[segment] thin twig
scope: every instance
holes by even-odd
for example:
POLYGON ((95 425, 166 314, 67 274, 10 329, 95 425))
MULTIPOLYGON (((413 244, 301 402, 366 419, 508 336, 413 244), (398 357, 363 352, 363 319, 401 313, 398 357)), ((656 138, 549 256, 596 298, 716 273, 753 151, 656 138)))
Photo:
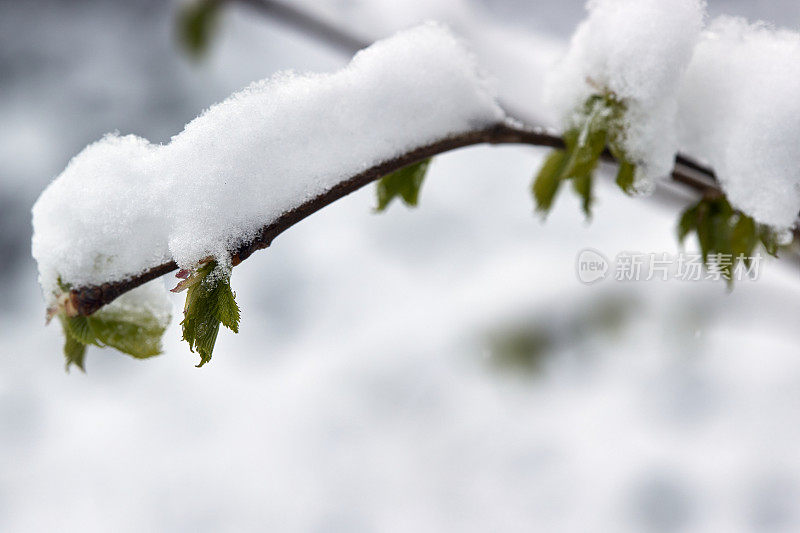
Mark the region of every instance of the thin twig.
POLYGON ((357 51, 369 45, 371 43, 346 31, 339 27, 302 10, 293 5, 271 0, 235 0, 240 3, 251 7, 261 13, 297 30, 347 54, 352 55, 357 51))

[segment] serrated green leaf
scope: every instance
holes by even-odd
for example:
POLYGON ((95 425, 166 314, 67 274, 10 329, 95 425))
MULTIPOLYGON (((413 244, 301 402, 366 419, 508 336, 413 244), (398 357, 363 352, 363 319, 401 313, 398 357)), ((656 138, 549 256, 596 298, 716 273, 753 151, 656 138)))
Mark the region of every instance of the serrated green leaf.
POLYGON ((185 316, 181 324, 183 328, 183 339, 188 342, 191 351, 197 350, 201 358, 201 362, 196 366, 201 367, 211 359, 221 323, 237 334, 240 315, 239 308, 235 301, 235 296, 230 287, 229 278, 215 272, 216 262, 212 261, 201 266, 195 274, 199 280, 188 287, 187 296, 184 312, 185 316))
POLYGON ((221 324, 230 329, 235 333, 238 333, 238 327, 240 319, 240 310, 235 301, 235 296, 230 287, 229 283, 221 283, 218 289, 218 293, 217 317, 221 324))
POLYGON ((415 207, 418 203, 419 193, 430 163, 432 159, 427 159, 417 163, 410 165, 381 178, 376 187, 378 203, 376 210, 380 212, 385 210, 394 198, 400 197, 407 206, 415 207))
POLYGON ((217 25, 217 21, 222 3, 221 0, 196 0, 187 3, 182 6, 177 16, 177 33, 179 41, 186 52, 193 57, 198 58, 205 54, 217 25))
POLYGON ((108 346, 137 358, 147 358, 161 353, 160 341, 166 328, 164 324, 144 310, 134 311, 104 308, 89 316, 67 317, 62 311, 59 315, 65 337, 64 353, 67 360, 67 370, 72 363, 84 370, 84 361, 87 344, 102 347, 108 346))

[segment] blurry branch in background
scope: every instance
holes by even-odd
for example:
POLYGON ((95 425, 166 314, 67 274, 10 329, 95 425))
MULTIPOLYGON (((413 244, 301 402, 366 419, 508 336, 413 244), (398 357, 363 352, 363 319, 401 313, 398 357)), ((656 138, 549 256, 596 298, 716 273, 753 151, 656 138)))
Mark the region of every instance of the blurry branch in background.
POLYGON ((369 45, 369 41, 357 37, 340 28, 294 6, 286 3, 269 0, 195 0, 184 3, 181 7, 177 19, 178 38, 191 55, 197 57, 203 54, 208 47, 217 22, 220 9, 225 2, 236 2, 249 6, 261 14, 292 28, 348 55, 352 55, 357 51, 369 45))
POLYGON ((296 30, 348 55, 352 55, 357 51, 371 44, 369 40, 362 39, 337 26, 292 5, 271 0, 227 0, 233 2, 237 2, 251 7, 260 13, 296 30))

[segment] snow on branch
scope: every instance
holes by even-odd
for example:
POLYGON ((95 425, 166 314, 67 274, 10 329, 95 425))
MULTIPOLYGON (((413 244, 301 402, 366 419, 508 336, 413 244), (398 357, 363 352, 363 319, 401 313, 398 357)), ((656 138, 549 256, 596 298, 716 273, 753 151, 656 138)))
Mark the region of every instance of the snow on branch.
MULTIPOLYGON (((389 174, 430 157, 460 148, 481 144, 520 144, 558 149, 564 149, 564 142, 560 137, 539 129, 531 129, 510 120, 488 128, 448 137, 428 145, 419 147, 391 160, 385 161, 343 181, 325 192, 284 213, 273 221, 261 227, 255 238, 244 242, 231 252, 231 262, 235 265, 246 259, 254 252, 268 247, 277 236, 312 214, 339 199, 389 174)), ((127 278, 95 285, 78 287, 72 290, 70 295, 72 308, 80 315, 89 315, 128 291, 179 268, 175 260, 170 260, 127 278)), ((702 194, 719 195, 720 191, 714 181, 714 175, 709 169, 685 159, 678 159, 671 175, 674 181, 702 194)), ((611 154, 606 152, 603 157, 613 162, 611 154)))
POLYGON ((84 149, 46 189, 33 208, 33 255, 37 259, 43 288, 47 298, 58 292, 58 280, 75 288, 130 278, 169 261, 189 270, 209 256, 226 265, 230 251, 256 239, 263 226, 366 169, 454 135, 478 131, 505 121, 505 116, 473 58, 447 29, 432 22, 402 33, 360 51, 346 68, 331 74, 306 74, 281 73, 268 80, 256 83, 204 112, 166 145, 154 145, 139 137, 110 135, 84 149))

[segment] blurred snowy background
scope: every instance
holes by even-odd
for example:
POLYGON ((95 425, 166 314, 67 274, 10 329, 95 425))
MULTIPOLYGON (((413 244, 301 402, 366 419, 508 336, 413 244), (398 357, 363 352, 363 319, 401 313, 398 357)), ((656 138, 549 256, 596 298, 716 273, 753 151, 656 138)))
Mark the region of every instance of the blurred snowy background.
MULTIPOLYGON (((284 69, 328 71, 342 66, 348 58, 241 5, 229 6, 206 60, 193 62, 176 46, 173 27, 176 4, 158 1, 0 1, 0 393, 0 531, 636 531, 800 531, 800 276, 795 265, 768 262, 758 283, 741 283, 731 295, 720 282, 578 283, 574 268, 576 254, 589 245, 611 256, 624 250, 674 253, 678 206, 623 197, 604 182, 592 225, 583 222, 576 200, 564 196, 544 225, 533 214, 527 187, 544 151, 525 147, 472 148, 436 158, 415 212, 396 206, 376 216, 372 188, 360 191, 302 223, 235 270, 233 281, 243 312, 240 335, 221 334, 212 363, 198 371, 173 319, 162 356, 142 363, 111 351, 88 350, 87 374, 63 372, 60 330, 43 326, 43 309, 30 249, 30 206, 43 188, 84 145, 115 129, 164 142, 200 111, 251 81, 284 69)), ((430 17, 448 22, 470 41, 507 102, 542 120, 549 118, 539 102, 540 79, 583 15, 582 1, 512 0, 305 0, 299 5, 371 41, 430 17)), ((710 0, 708 9, 800 29, 800 5, 794 0, 710 0)))

